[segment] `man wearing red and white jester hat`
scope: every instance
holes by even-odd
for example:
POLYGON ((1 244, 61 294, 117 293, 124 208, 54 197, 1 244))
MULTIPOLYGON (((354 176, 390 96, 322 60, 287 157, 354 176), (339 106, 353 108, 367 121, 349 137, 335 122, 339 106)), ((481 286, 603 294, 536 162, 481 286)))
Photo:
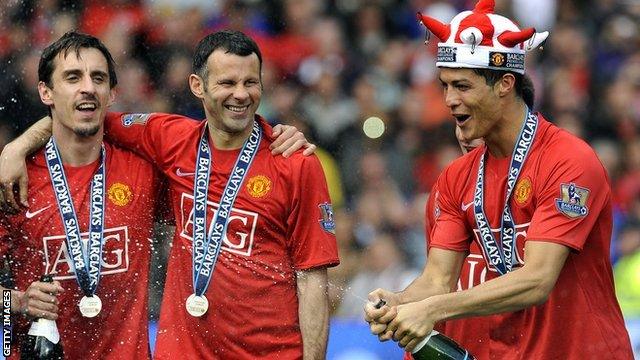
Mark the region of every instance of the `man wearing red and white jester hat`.
POLYGON ((445 329, 464 328, 469 337, 454 337, 460 331, 453 331, 454 339, 480 359, 577 359, 594 358, 633 359, 630 343, 615 295, 609 253, 612 223, 611 192, 607 174, 593 150, 583 141, 552 124, 530 108, 533 89, 525 75, 525 53, 538 47, 549 35, 530 29, 521 30, 509 19, 493 13, 494 0, 480 0, 473 11, 460 12, 448 25, 418 13, 419 20, 439 38, 437 63, 446 101, 463 140, 484 139, 485 143, 449 165, 437 180, 438 196, 435 200, 427 263, 421 276, 401 292, 395 293, 380 288, 370 293, 364 313, 372 332, 383 341, 393 339, 409 352, 430 333, 435 325, 453 319, 461 319, 445 329), (473 247, 480 248, 472 274, 465 258, 473 247), (387 303, 378 310, 374 305, 382 298, 387 303), (464 285, 456 287, 459 277, 464 285))

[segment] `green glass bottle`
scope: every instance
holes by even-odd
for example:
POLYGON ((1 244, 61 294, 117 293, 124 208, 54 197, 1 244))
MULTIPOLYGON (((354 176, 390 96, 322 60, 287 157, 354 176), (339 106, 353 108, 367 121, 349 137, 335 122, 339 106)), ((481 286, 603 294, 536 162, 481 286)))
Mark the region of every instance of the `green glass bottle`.
POLYGON ((453 340, 434 330, 422 341, 414 348, 411 355, 414 360, 431 360, 435 359, 442 360, 475 360, 475 357, 453 340))
MULTIPOLYGON (((411 355, 414 360, 431 360, 435 359, 440 360, 476 360, 476 358, 453 340, 440 333, 437 331, 433 330, 426 338, 416 345, 411 355)), ((378 309, 387 304, 384 299, 380 299, 374 306, 378 309)))

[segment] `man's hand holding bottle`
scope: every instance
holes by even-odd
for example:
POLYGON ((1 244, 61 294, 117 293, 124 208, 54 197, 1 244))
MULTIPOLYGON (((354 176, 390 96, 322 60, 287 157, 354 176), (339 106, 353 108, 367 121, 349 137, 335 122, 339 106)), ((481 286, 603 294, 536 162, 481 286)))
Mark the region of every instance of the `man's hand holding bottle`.
POLYGON ((64 291, 59 282, 57 281, 50 283, 38 281, 34 281, 24 292, 15 290, 11 291, 14 298, 12 302, 14 305, 12 311, 18 313, 35 318, 43 318, 51 320, 55 320, 58 318, 59 302, 56 296, 64 291))

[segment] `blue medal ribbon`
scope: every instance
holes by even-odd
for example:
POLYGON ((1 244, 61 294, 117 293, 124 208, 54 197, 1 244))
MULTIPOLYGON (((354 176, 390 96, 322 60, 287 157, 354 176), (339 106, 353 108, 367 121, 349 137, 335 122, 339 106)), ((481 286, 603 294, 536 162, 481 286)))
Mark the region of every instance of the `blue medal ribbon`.
POLYGON ((198 296, 203 296, 209 286, 227 228, 229 216, 245 177, 258 150, 262 135, 261 128, 257 121, 254 121, 252 131, 242 148, 223 191, 219 206, 214 217, 212 227, 207 236, 207 204, 211 162, 211 151, 208 140, 208 130, 206 126, 199 142, 194 183, 193 238, 193 255, 192 259, 194 292, 198 296))
POLYGON ((65 232, 66 243, 72 262, 78 283, 85 296, 92 296, 96 293, 100 278, 102 253, 105 207, 105 194, 106 174, 105 167, 106 151, 103 144, 101 148, 101 158, 99 167, 92 178, 90 196, 90 229, 87 250, 83 248, 77 215, 69 189, 62 162, 55 140, 52 136, 45 146, 45 154, 48 169, 65 232))
POLYGON ((517 256, 515 232, 515 225, 509 204, 511 195, 534 140, 538 125, 538 117, 527 109, 527 114, 519 133, 513 153, 508 174, 504 208, 502 212, 500 232, 500 245, 491 231, 490 224, 484 210, 484 166, 487 150, 486 148, 479 162, 477 180, 474 195, 474 212, 476 225, 480 233, 480 238, 484 253, 489 263, 495 267, 499 274, 503 275, 512 270, 517 261, 517 256))

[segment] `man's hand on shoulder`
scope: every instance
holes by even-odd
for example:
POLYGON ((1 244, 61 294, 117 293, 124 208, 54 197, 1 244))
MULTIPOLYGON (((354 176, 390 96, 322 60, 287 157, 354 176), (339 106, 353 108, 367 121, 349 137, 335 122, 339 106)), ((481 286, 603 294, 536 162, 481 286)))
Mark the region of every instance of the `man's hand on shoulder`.
POLYGON ((272 135, 276 138, 270 147, 273 155, 282 154, 283 157, 287 158, 299 149, 304 147, 303 155, 308 156, 314 153, 317 146, 308 142, 303 133, 293 126, 279 124, 274 126, 272 135))
POLYGON ((27 189, 28 187, 28 177, 25 158, 26 154, 18 148, 15 148, 14 143, 9 143, 4 148, 0 154, 0 209, 13 213, 21 211, 21 207, 28 207, 27 189), (15 196, 18 189, 19 199, 19 203, 15 196))

